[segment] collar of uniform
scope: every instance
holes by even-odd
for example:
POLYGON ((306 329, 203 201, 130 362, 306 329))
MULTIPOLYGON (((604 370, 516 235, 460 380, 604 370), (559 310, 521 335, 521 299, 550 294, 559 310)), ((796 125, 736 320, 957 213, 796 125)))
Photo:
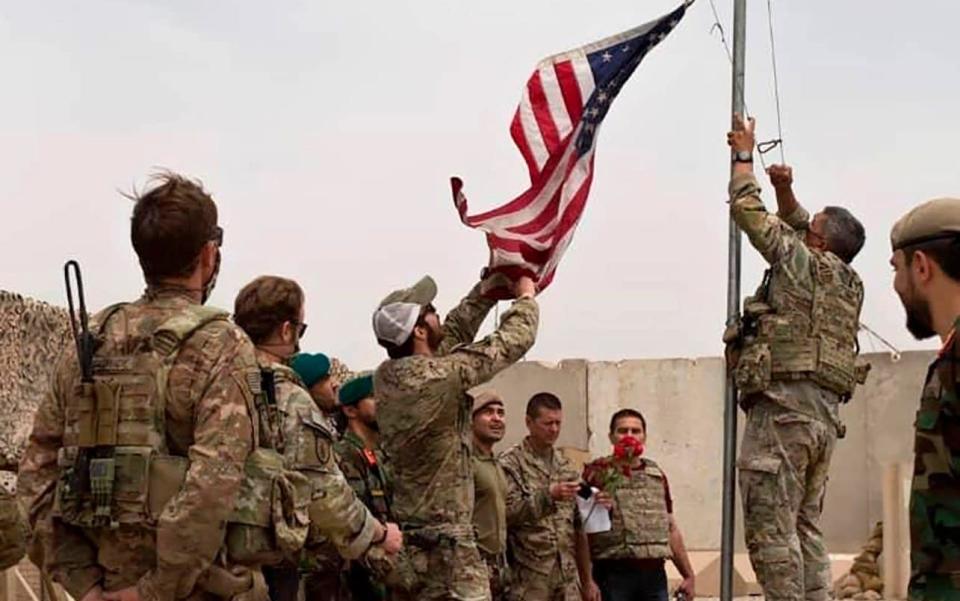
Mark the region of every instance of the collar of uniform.
POLYGON ((354 432, 347 427, 341 439, 346 442, 357 448, 357 449, 362 451, 367 448, 363 440, 354 432))
POLYGON ((944 342, 938 354, 939 357, 943 357, 947 354, 949 350, 953 345, 955 341, 957 328, 960 323, 960 317, 955 322, 954 326, 951 330, 944 342))
POLYGON ((473 456, 478 459, 488 461, 492 461, 495 459, 495 455, 491 450, 490 454, 485 452, 477 446, 475 442, 472 445, 473 456))
POLYGON ((144 298, 152 301, 170 299, 181 299, 189 301, 190 304, 200 304, 197 298, 197 291, 180 286, 162 285, 148 285, 143 294, 144 298))
POLYGON ((547 474, 551 474, 558 466, 558 452, 555 447, 551 447, 549 457, 545 457, 534 448, 529 436, 526 436, 522 443, 524 451, 537 461, 533 463, 547 474))

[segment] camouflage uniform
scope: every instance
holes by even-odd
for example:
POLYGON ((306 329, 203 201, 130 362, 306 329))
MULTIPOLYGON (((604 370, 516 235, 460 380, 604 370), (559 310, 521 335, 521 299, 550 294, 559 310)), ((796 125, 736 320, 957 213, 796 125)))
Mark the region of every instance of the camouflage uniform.
POLYGON ((951 600, 960 597, 960 480, 960 414, 957 409, 960 404, 960 347, 955 333, 960 324, 959 320, 928 372, 915 422, 915 464, 910 501, 911 551, 911 574, 908 597, 912 600, 951 600))
MULTIPOLYGON (((141 600, 201 599, 230 594, 211 595, 208 567, 225 565, 219 553, 224 546, 225 524, 232 511, 244 476, 244 463, 256 443, 253 381, 258 378, 253 346, 241 330, 225 319, 214 320, 201 327, 182 343, 168 373, 165 412, 160 418, 169 455, 190 458, 185 480, 154 521, 120 524, 115 528, 80 528, 64 521, 55 507, 54 491, 59 482, 58 454, 77 444, 78 407, 67 404, 80 380, 75 346, 68 345, 59 362, 46 397, 36 414, 33 429, 19 469, 18 495, 23 506, 29 508, 30 523, 43 548, 45 569, 77 600, 96 584, 109 591, 137 585, 141 600)), ((102 328, 102 341, 94 360, 108 360, 135 352, 150 342, 153 332, 169 319, 193 310, 197 303, 183 289, 149 289, 141 299, 119 309, 102 328)), ((137 417, 123 414, 124 424, 137 417)), ((145 423, 153 416, 143 415, 145 423)))
POLYGON ((29 534, 24 520, 14 497, 4 488, 0 485, 0 571, 4 570, 15 565, 22 559, 26 552, 26 544, 29 534))
POLYGON ((512 578, 506 557, 508 528, 523 524, 536 522, 556 509, 546 489, 527 496, 512 505, 509 513, 507 503, 507 479, 498 458, 491 454, 485 454, 474 446, 475 511, 474 522, 477 535, 477 545, 481 555, 487 565, 493 601, 507 600, 512 578))
POLYGON ((759 292, 745 302, 745 321, 755 320, 734 375, 748 416, 738 463, 744 514, 745 537, 752 564, 768 600, 805 598, 811 601, 826 600, 830 589, 830 564, 820 528, 820 517, 829 464, 840 429, 839 406, 852 392, 855 378, 856 336, 863 297, 863 286, 854 270, 831 253, 810 249, 801 236, 809 225, 809 214, 802 208, 785 217, 767 213, 759 197, 759 187, 752 174, 735 175, 730 185, 732 216, 771 267, 759 292))
MULTIPOLYGON (((379 446, 373 450, 366 449, 362 439, 348 429, 344 435, 334 448, 341 469, 357 496, 381 522, 393 521, 390 515, 390 505, 392 501, 392 487, 386 455, 379 446)), ((348 582, 352 597, 355 601, 367 601, 387 598, 385 586, 373 577, 368 568, 357 562, 350 562, 348 582)))
POLYGON ((324 598, 339 598, 340 571, 342 567, 342 557, 353 559, 361 558, 370 547, 372 542, 382 531, 377 521, 357 497, 338 466, 333 448, 336 436, 295 372, 285 365, 270 362, 269 356, 259 352, 262 367, 273 374, 276 410, 280 418, 268 420, 282 431, 273 433, 282 441, 282 452, 290 467, 306 475, 311 480, 313 493, 309 509, 310 528, 304 552, 304 563, 309 566, 332 566, 322 592, 324 598))
POLYGON ((508 535, 513 571, 510 598, 527 601, 580 601, 580 588, 575 555, 577 533, 581 527, 579 513, 573 500, 554 502, 545 493, 553 483, 579 480, 579 476, 569 460, 555 449, 547 459, 537 455, 528 438, 501 455, 501 464, 507 476, 507 508, 510 513, 531 502, 532 498, 539 495, 543 517, 536 521, 528 521, 510 529, 508 535), (555 506, 555 511, 545 511, 548 503, 555 506))
POLYGON ((471 398, 466 392, 521 358, 534 343, 538 322, 538 303, 530 298, 518 299, 504 316, 498 330, 481 341, 472 341, 494 302, 482 297, 478 285, 447 317, 443 326, 446 336, 436 356, 416 355, 384 362, 375 373, 374 382, 382 444, 390 459, 395 480, 393 512, 405 532, 410 599, 453 599, 479 601, 490 599, 486 568, 478 554, 473 529, 474 485, 471 452, 471 398))

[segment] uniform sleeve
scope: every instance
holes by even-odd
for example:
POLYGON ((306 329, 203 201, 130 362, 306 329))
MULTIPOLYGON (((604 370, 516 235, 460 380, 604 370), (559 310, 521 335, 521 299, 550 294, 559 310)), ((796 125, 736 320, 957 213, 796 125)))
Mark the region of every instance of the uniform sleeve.
POLYGON ((481 284, 477 284, 459 304, 449 312, 444 321, 443 328, 445 336, 438 353, 441 355, 450 352, 455 346, 473 342, 482 323, 496 302, 482 296, 480 292, 481 284))
MULTIPOLYGON (((796 277, 803 279, 809 277, 810 251, 795 229, 786 221, 775 214, 769 213, 760 199, 760 188, 752 174, 738 174, 732 178, 729 188, 731 217, 747 236, 751 244, 769 264, 779 264, 796 277)), ((805 220, 802 214, 796 212, 788 218, 799 224, 801 219, 805 220)))
POLYGON ((942 354, 936 365, 939 381, 949 384, 942 386, 940 399, 941 405, 941 412, 937 419, 941 420, 939 426, 941 430, 950 470, 955 478, 960 478, 960 346, 956 342, 956 335, 952 343, 942 354))
POLYGON ((75 598, 80 598, 102 580, 103 574, 97 562, 97 549, 81 530, 57 520, 52 516, 55 488, 58 476, 57 453, 63 445, 64 422, 63 392, 70 378, 69 361, 77 359, 75 353, 67 352, 62 356, 51 380, 51 384, 35 415, 33 428, 19 466, 17 495, 20 505, 26 509, 33 536, 30 553, 31 559, 41 565, 75 598))
POLYGON ((508 526, 515 527, 536 522, 541 518, 554 512, 557 508, 547 490, 531 490, 525 480, 519 458, 516 453, 507 453, 501 457, 499 461, 504 473, 507 486, 506 497, 506 507, 508 526))
POLYGON ((798 232, 809 229, 810 223, 810 216, 808 211, 802 206, 798 204, 796 209, 791 213, 787 215, 783 215, 778 212, 778 216, 789 226, 794 230, 798 232))
POLYGON ((338 466, 357 497, 366 503, 370 495, 367 489, 367 481, 365 477, 365 466, 360 463, 360 461, 365 461, 360 452, 348 442, 342 440, 335 445, 335 454, 338 466))
MULTIPOLYGON (((326 451, 328 459, 324 464, 301 469, 313 482, 313 498, 308 510, 310 520, 311 540, 321 538, 329 541, 337 547, 339 553, 346 559, 356 559, 362 557, 382 532, 382 527, 358 497, 333 458, 333 449, 326 451)), ((331 444, 318 438, 318 445, 331 444)))
POLYGON ((514 302, 511 308, 503 317, 501 324, 495 332, 481 341, 457 347, 446 357, 442 358, 451 369, 459 373, 463 387, 467 389, 490 380, 496 374, 522 358, 534 344, 539 322, 539 310, 536 301, 531 298, 523 298, 514 302))
POLYGON ((192 376, 206 372, 210 377, 198 379, 207 384, 194 409, 193 442, 188 451, 189 466, 183 486, 167 505, 157 521, 157 567, 143 576, 138 585, 143 601, 157 599, 170 600, 187 596, 193 589, 199 576, 206 571, 223 545, 227 520, 234 508, 244 473, 244 464, 253 447, 253 397, 248 378, 256 369, 253 346, 236 328, 224 328, 209 336, 194 335, 201 359, 196 365, 180 367, 192 371, 177 378, 172 370, 170 380, 170 398, 190 394, 190 387, 198 380, 192 376))
POLYGON ((508 486, 507 519, 507 527, 516 527, 534 523, 555 512, 557 509, 547 487, 527 494, 523 494, 516 498, 511 503, 509 497, 509 483, 508 486))

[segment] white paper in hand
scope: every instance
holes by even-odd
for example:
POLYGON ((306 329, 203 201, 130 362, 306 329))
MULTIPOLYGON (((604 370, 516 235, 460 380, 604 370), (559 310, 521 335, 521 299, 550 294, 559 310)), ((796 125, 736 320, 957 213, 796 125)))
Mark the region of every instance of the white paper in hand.
POLYGON ((612 527, 610 517, 609 510, 605 507, 596 503, 596 493, 600 491, 596 487, 591 487, 592 494, 587 500, 577 495, 576 500, 579 512, 583 523, 584 531, 586 534, 605 532, 609 531, 612 527))

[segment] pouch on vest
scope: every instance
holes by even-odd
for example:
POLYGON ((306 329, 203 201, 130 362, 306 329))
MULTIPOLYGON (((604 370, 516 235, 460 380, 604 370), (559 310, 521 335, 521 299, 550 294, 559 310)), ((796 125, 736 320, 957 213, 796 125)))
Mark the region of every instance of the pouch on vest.
POLYGON ((746 346, 741 352, 734 375, 734 380, 739 391, 746 395, 764 391, 769 387, 771 380, 771 355, 770 348, 767 344, 759 343, 754 343, 746 346))
POLYGON ((105 330, 112 316, 123 312, 124 305, 115 305, 98 314, 98 348, 92 360, 94 382, 78 382, 69 389, 65 400, 63 445, 58 452, 58 473, 54 501, 54 513, 67 523, 88 528, 116 527, 122 524, 142 524, 152 528, 163 506, 180 488, 183 477, 163 478, 154 473, 154 464, 163 468, 169 453, 166 446, 165 409, 168 375, 182 343, 196 331, 212 321, 226 319, 226 312, 199 306, 186 308, 168 319, 153 330, 136 330, 143 322, 127 322, 131 333, 119 343, 119 348, 135 349, 129 352, 114 349, 104 352, 105 330))
POLYGON ((246 461, 245 475, 234 511, 229 520, 227 531, 227 553, 232 560, 244 564, 275 564, 299 551, 304 545, 309 527, 307 509, 312 491, 310 482, 304 475, 284 468, 284 459, 278 452, 260 447, 254 451, 246 461))

